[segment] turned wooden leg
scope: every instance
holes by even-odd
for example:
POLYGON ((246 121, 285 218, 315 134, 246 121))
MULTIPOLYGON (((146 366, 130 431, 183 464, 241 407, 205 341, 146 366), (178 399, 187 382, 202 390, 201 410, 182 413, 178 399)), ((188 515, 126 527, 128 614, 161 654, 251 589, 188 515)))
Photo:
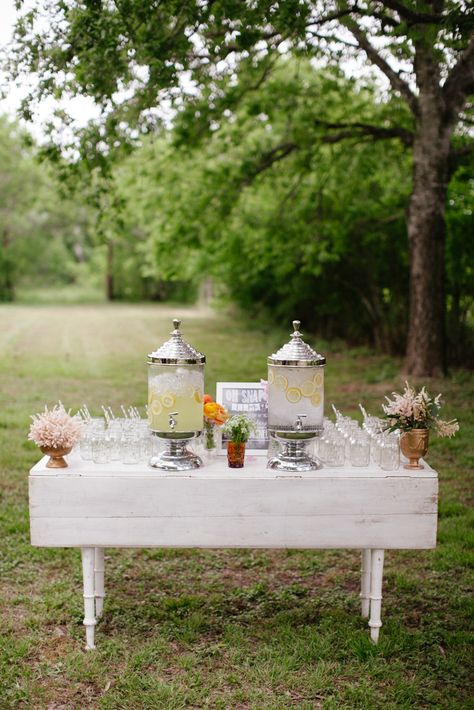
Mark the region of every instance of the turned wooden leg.
POLYGON ((104 548, 95 548, 94 577, 95 610, 96 619, 99 619, 102 615, 105 595, 104 588, 104 548))
POLYGON ((381 618, 382 590, 383 569, 384 557, 384 550, 374 549, 371 556, 371 575, 370 598, 370 616, 369 623, 371 638, 375 644, 378 642, 379 630, 382 625, 381 618))
POLYGON ((370 603, 371 577, 371 561, 372 555, 370 549, 364 549, 361 553, 361 590, 360 594, 361 602, 361 611, 362 617, 367 618, 369 617, 370 603))
POLYGON ((83 579, 84 615, 83 623, 86 628, 86 650, 90 650, 95 648, 94 641, 94 634, 96 622, 95 613, 94 569, 95 552, 95 548, 91 547, 81 548, 83 579))

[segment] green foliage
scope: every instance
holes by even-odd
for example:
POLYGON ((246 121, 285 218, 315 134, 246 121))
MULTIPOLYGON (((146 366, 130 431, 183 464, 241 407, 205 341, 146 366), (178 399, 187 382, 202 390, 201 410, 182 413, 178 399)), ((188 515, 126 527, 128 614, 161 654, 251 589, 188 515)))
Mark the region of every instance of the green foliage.
MULTIPOLYGON (((92 96, 102 112, 82 130, 72 125, 63 107, 56 118, 71 127, 72 142, 69 146, 51 122, 50 141, 41 151, 55 161, 64 179, 69 175, 73 182, 90 175, 99 216, 95 258, 107 274, 110 297, 133 300, 177 298, 194 299, 198 283, 211 275, 245 311, 289 321, 296 311, 307 327, 329 338, 343 337, 354 343, 366 342, 390 353, 405 350, 408 315, 409 251, 406 234, 406 215, 412 189, 410 148, 430 123, 421 120, 422 76, 430 76, 442 96, 444 127, 457 125, 449 161, 453 171, 470 147, 470 104, 465 102, 472 83, 466 80, 473 13, 468 3, 349 3, 318 0, 193 2, 126 0, 114 3, 66 3, 53 0, 47 7, 48 24, 45 30, 39 1, 19 14, 15 47, 8 63, 13 77, 33 70, 39 78, 37 97, 92 96), (372 67, 356 80, 349 78, 352 68, 368 62, 372 67), (375 82, 379 69, 391 85, 389 90, 375 82)), ((451 361, 465 360, 472 337, 469 321, 473 295, 471 247, 465 245, 472 216, 471 165, 465 164, 451 184, 448 217, 446 290, 451 361)), ((433 304, 445 287, 433 278, 431 286, 433 304)), ((23 114, 31 119, 31 96, 23 104, 23 114)), ((432 219, 443 221, 438 208, 432 219)))
MULTIPOLYGON (((369 90, 358 90, 338 72, 316 71, 305 61, 281 61, 257 95, 250 93, 241 99, 237 110, 226 115, 208 141, 193 146, 183 145, 181 132, 189 119, 183 115, 170 137, 166 132, 146 142, 140 150, 121 164, 115 174, 118 193, 127 206, 124 212, 125 230, 140 235, 144 272, 159 278, 201 280, 210 275, 226 288, 228 296, 248 312, 270 315, 274 319, 289 321, 296 310, 306 326, 325 336, 372 342, 385 350, 400 351, 404 345, 408 258, 404 222, 404 210, 409 189, 409 161, 396 141, 384 146, 356 138, 349 144, 324 145, 316 139, 321 127, 312 127, 308 105, 327 120, 347 120, 355 111, 363 121, 383 121, 388 114, 404 110, 396 103, 376 104, 369 90), (274 145, 292 145, 304 134, 306 141, 280 162, 261 168, 274 145), (287 121, 291 106, 292 122, 287 121)), ((251 76, 240 76, 238 87, 245 87, 251 76)))
POLYGON ((446 216, 447 224, 446 263, 447 323, 449 337, 450 361, 462 363, 470 367, 474 367, 474 335, 472 310, 474 302, 474 240, 472 236, 474 232, 474 161, 471 155, 469 162, 458 169, 450 183, 446 216))
POLYGON ((246 443, 251 435, 252 431, 255 431, 255 424, 253 420, 249 419, 246 415, 238 414, 231 417, 226 421, 222 428, 223 434, 229 437, 230 441, 236 444, 246 443))
POLYGON ((17 289, 27 283, 30 288, 41 284, 46 285, 74 283, 87 256, 92 214, 87 206, 62 196, 48 166, 38 164, 35 160, 34 150, 28 136, 6 119, 0 117, 0 231, 0 300, 8 301, 14 300, 17 289))

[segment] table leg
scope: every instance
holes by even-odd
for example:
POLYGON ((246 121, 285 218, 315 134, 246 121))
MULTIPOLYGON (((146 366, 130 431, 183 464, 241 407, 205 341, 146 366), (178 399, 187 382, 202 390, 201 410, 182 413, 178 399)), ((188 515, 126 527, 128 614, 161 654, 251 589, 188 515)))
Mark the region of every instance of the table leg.
POLYGON ((367 618, 369 617, 370 603, 371 576, 371 561, 372 555, 370 549, 364 549, 361 553, 361 590, 360 594, 361 602, 361 611, 362 617, 367 618))
POLYGON ((84 608, 85 615, 83 623, 86 628, 86 650, 90 650, 95 648, 94 641, 94 634, 96 622, 95 613, 94 569, 95 552, 95 548, 91 547, 81 548, 83 579, 83 586, 84 608))
POLYGON ((95 612, 96 617, 97 619, 101 617, 103 612, 104 599, 105 595, 104 588, 104 548, 95 548, 94 575, 95 612))
POLYGON ((379 630, 382 625, 381 618, 382 590, 383 569, 384 559, 384 550, 374 549, 371 556, 371 575, 370 598, 370 616, 369 623, 371 638, 374 643, 378 643, 379 630))

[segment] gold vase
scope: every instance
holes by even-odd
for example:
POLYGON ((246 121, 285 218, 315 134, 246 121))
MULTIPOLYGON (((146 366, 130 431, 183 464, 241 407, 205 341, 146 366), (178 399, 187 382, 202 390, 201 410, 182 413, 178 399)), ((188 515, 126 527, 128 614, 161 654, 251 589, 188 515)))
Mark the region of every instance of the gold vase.
POLYGON ((419 463, 419 459, 425 456, 428 449, 429 433, 429 429, 412 429, 412 430, 402 433, 400 440, 400 447, 403 454, 409 459, 408 463, 404 465, 404 468, 413 470, 418 469, 424 469, 423 465, 419 463))
POLYGON ((72 447, 54 447, 40 446, 41 451, 46 455, 51 456, 46 465, 47 468, 64 468, 69 466, 63 457, 71 452, 72 447))

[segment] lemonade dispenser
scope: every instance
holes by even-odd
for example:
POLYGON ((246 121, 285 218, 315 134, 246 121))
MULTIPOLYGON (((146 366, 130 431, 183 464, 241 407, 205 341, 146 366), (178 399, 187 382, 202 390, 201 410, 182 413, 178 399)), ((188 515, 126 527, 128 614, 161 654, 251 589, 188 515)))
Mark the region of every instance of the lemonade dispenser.
POLYGON ((295 320, 293 324, 294 331, 289 342, 268 358, 268 430, 271 437, 277 440, 280 445, 280 452, 268 462, 268 468, 299 472, 321 468, 321 461, 311 456, 307 449, 308 444, 321 434, 323 429, 324 403, 324 368, 326 360, 301 339, 300 322, 295 320))
POLYGON ((179 471, 202 467, 202 460, 186 447, 188 442, 201 434, 203 427, 204 364, 206 357, 183 340, 180 329, 181 320, 173 319, 174 330, 170 333, 171 338, 160 346, 157 350, 148 355, 148 423, 153 434, 166 442, 166 449, 150 460, 150 466, 157 468, 179 471))

